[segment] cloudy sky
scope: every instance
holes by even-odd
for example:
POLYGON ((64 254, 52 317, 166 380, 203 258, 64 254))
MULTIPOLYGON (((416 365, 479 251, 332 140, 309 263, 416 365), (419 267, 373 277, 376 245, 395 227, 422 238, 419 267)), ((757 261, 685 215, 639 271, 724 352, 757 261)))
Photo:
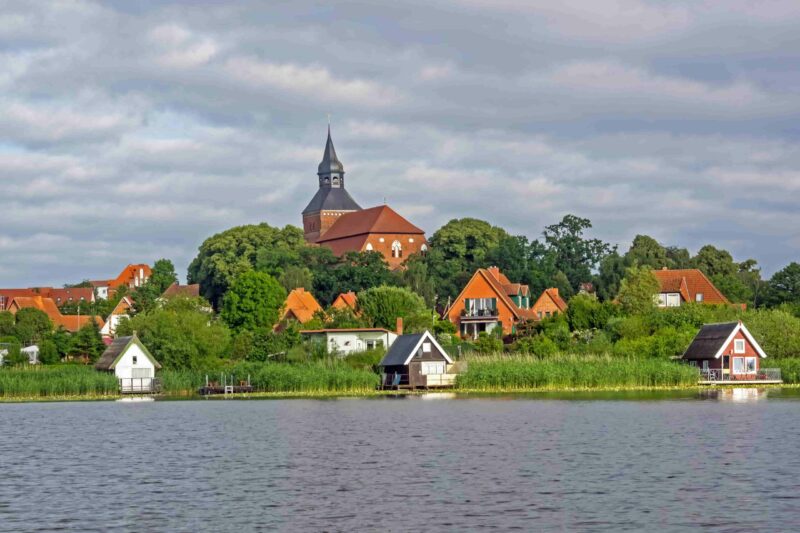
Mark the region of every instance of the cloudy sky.
POLYGON ((627 248, 636 232, 694 250, 709 242, 729 249, 739 261, 754 256, 768 274, 800 256, 800 7, 796 1, 642 1, 435 0, 392 2, 223 2, 0 1, 0 286, 54 285, 116 275, 126 263, 172 258, 182 278, 202 239, 229 226, 261 222, 301 225, 299 213, 313 194, 330 112, 336 149, 345 166, 348 191, 365 207, 387 202, 430 234, 452 217, 475 216, 532 237, 568 212, 592 219, 594 235, 627 248))

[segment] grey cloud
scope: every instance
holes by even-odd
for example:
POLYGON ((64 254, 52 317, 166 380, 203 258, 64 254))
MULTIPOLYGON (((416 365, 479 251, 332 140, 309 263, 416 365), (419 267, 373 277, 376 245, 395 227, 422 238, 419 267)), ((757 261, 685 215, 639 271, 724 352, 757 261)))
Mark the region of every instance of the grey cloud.
POLYGON ((387 201, 430 233, 450 218, 473 215, 533 237, 569 211, 592 219, 594 235, 625 246, 637 232, 694 249, 711 241, 730 248, 737 258, 757 257, 769 272, 797 258, 800 240, 797 210, 800 168, 796 123, 800 116, 798 14, 794 2, 748 3, 614 1, 580 2, 466 1, 438 0, 382 4, 297 2, 273 4, 202 2, 9 2, 0 15, 0 191, 5 208, 0 234, 0 285, 54 284, 115 274, 124 263, 171 257, 183 272, 203 239, 211 233, 242 223, 299 224, 299 213, 314 191, 327 113, 333 114, 334 139, 353 195, 365 207, 387 201))

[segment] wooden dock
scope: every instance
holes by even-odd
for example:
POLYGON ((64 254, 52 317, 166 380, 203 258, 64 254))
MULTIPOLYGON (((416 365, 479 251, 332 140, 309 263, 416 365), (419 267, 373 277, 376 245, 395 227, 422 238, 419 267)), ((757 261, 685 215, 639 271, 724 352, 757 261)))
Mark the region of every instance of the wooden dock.
POLYGON ((207 375, 205 385, 201 387, 198 391, 201 396, 235 394, 252 393, 254 390, 250 380, 249 374, 246 380, 237 380, 232 376, 221 374, 219 381, 211 381, 207 375))

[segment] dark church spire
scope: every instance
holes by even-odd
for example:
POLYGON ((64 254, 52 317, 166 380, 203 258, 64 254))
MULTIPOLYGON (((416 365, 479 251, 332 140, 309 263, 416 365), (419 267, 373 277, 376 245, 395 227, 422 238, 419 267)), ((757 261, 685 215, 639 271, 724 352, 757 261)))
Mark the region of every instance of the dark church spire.
POLYGON ((333 143, 330 130, 330 125, 328 125, 328 134, 325 148, 323 158, 318 167, 318 175, 320 179, 320 185, 331 184, 342 186, 343 182, 344 169, 342 164, 338 158, 333 143), (326 183, 325 178, 329 178, 326 183))

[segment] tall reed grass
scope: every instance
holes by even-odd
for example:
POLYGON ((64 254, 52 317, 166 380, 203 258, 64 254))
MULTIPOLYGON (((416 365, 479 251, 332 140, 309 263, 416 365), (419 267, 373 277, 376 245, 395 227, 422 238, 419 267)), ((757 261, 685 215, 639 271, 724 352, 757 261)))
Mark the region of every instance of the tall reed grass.
POLYGON ((33 397, 88 396, 110 396, 118 394, 119 385, 116 377, 110 373, 98 372, 91 367, 74 365, 40 366, 30 366, 26 365, 21 367, 0 368, 0 397, 10 398, 33 397))
POLYGON ((312 393, 345 392, 362 393, 375 390, 381 380, 375 372, 361 368, 355 368, 338 360, 323 360, 304 364, 272 363, 261 364, 247 363, 238 365, 232 370, 237 379, 246 379, 249 374, 254 390, 264 392, 295 392, 312 393))
POLYGON ((761 362, 763 368, 781 368, 781 378, 785 384, 796 384, 800 383, 800 358, 769 358, 761 362))
POLYGON ((492 355, 468 357, 468 371, 457 378, 457 388, 484 391, 543 389, 541 390, 575 389, 668 387, 697 385, 698 373, 696 368, 670 361, 638 358, 625 359, 606 356, 579 356, 565 355, 542 359, 531 356, 492 355))

